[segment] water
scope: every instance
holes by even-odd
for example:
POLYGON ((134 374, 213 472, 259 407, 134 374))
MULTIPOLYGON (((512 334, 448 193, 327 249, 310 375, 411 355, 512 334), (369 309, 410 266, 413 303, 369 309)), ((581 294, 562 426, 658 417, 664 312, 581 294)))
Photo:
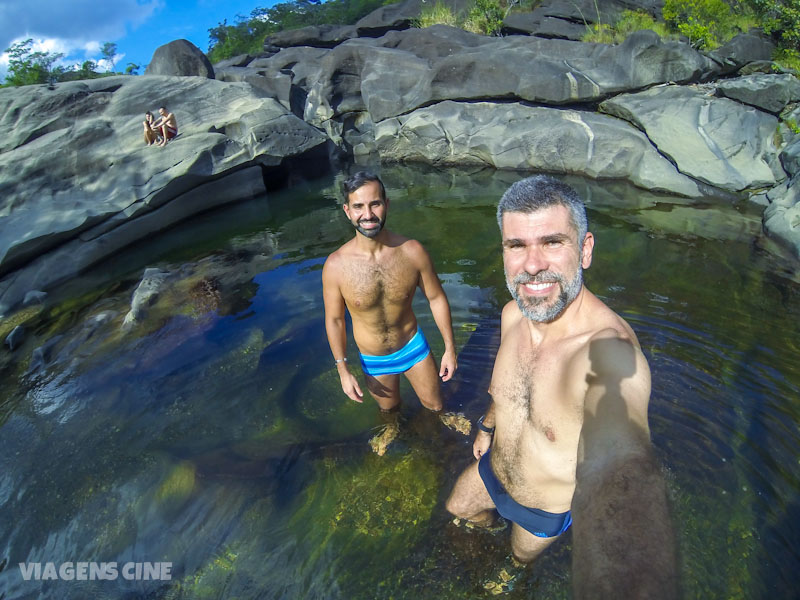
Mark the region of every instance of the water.
MULTIPOLYGON (((366 444, 379 422, 375 403, 353 404, 341 392, 324 333, 320 272, 325 257, 353 234, 336 202, 335 181, 331 178, 203 216, 119 256, 54 295, 46 307, 25 310, 27 342, 12 355, 4 349, 0 361, 0 598, 23 598, 484 598, 481 587, 508 559, 508 533, 468 532, 451 525, 443 505, 457 475, 471 460, 470 441, 430 420, 404 383, 404 434, 383 458, 373 455, 366 444), (172 580, 24 581, 17 563, 72 562, 172 562, 172 580), (121 329, 132 295, 146 266, 169 272, 159 298, 129 333, 121 329)), ((799 360, 800 285, 792 263, 760 236, 759 211, 720 200, 695 209, 680 199, 647 194, 624 185, 570 180, 589 200, 591 230, 596 234, 595 261, 586 274, 587 285, 633 325, 654 372, 650 427, 658 456, 665 466, 680 544, 684 596, 688 598, 793 598, 800 582, 800 364, 799 360)), ((395 166, 382 171, 392 200, 387 226, 421 240, 433 258, 451 303, 459 358, 457 377, 445 386, 446 405, 475 419, 482 413, 498 334, 499 310, 508 299, 493 211, 498 196, 519 174, 455 171, 436 174, 395 166)), ((522 577, 510 598, 569 598, 571 536, 567 533, 522 577)), ((437 356, 442 344, 424 299, 417 296, 415 310, 437 356)), ((349 360, 358 365, 351 340, 349 360)))

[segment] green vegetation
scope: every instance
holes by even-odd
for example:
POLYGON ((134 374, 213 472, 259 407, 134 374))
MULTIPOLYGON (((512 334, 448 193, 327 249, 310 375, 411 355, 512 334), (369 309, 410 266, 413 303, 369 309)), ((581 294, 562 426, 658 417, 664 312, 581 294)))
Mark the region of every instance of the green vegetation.
POLYGON ((416 24, 417 27, 423 28, 438 24, 448 25, 461 28, 474 33, 485 35, 499 35, 505 16, 520 3, 513 0, 475 0, 474 4, 465 15, 454 14, 450 7, 437 0, 434 5, 425 5, 416 24))
POLYGON ((681 35, 685 36, 694 47, 703 50, 711 50, 742 32, 746 31, 758 25, 754 10, 744 5, 737 5, 735 10, 723 0, 666 0, 662 12, 664 21, 657 21, 649 14, 639 11, 624 11, 616 24, 605 24, 587 25, 587 33, 582 39, 589 42, 616 44, 620 43, 633 32, 645 29, 652 30, 664 39, 676 39, 681 35))
MULTIPOLYGON (((109 76, 118 74, 111 71, 105 72, 97 72, 97 63, 90 60, 84 61, 80 66, 66 67, 55 64, 64 57, 63 53, 33 51, 34 40, 30 38, 14 44, 5 50, 9 55, 9 66, 5 81, 2 87, 52 83, 82 79, 90 79, 109 76)), ((104 59, 113 67, 113 59, 116 54, 116 43, 106 42, 101 51, 104 59)))
POLYGON ((503 8, 497 0, 475 0, 475 5, 470 9, 467 19, 463 25, 466 30, 485 35, 499 35, 505 17, 510 7, 503 8))
POLYGON ((450 7, 437 0, 434 5, 426 5, 423 9, 417 22, 415 25, 420 28, 426 28, 438 24, 446 25, 455 27, 459 27, 460 21, 453 12, 450 7))
POLYGON ((796 50, 800 49, 800 0, 752 0, 764 31, 770 34, 778 40, 782 49, 791 49, 796 50))
POLYGON ((601 23, 587 27, 587 34, 583 36, 582 40, 587 42, 613 44, 622 43, 632 32, 648 29, 654 31, 662 38, 667 39, 677 37, 668 27, 665 23, 657 21, 649 14, 639 11, 625 10, 620 18, 613 26, 601 23))
POLYGON ((352 24, 384 4, 391 4, 394 0, 329 0, 323 3, 319 0, 294 0, 277 4, 269 8, 257 8, 252 11, 249 17, 237 16, 236 24, 228 25, 226 20, 209 30, 209 60, 213 63, 241 54, 262 52, 265 37, 273 33, 314 25, 331 24, 352 24))
POLYGON ((706 50, 713 49, 736 35, 757 25, 753 8, 743 4, 739 4, 734 8, 723 0, 665 0, 663 15, 665 21, 671 28, 690 39, 691 44, 697 48, 706 50))

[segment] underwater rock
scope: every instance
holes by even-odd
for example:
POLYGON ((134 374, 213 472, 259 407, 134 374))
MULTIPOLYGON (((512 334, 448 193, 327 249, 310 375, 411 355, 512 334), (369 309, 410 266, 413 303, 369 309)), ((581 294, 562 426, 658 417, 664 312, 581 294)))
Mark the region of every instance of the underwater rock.
POLYGON ((156 492, 156 498, 159 502, 166 503, 182 504, 191 494, 195 486, 196 472, 195 466, 188 462, 181 462, 173 468, 166 478, 161 484, 156 492))
POLYGON ((23 342, 25 335, 25 331, 23 327, 18 325, 11 332, 5 339, 5 343, 12 352, 23 342))
POLYGON ((23 306, 28 306, 34 304, 40 304, 44 302, 48 295, 46 292, 36 290, 32 290, 25 294, 23 302, 23 306))
POLYGON ((143 277, 133 294, 130 311, 125 316, 122 327, 124 331, 130 330, 145 316, 147 308, 153 305, 159 297, 160 290, 163 284, 169 275, 169 273, 155 268, 147 268, 144 272, 143 277))

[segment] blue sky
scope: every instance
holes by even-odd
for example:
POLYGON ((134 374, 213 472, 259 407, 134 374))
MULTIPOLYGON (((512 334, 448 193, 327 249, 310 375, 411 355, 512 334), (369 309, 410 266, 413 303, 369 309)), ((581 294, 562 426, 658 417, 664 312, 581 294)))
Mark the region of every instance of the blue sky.
MULTIPOLYGON (((117 43, 116 71, 124 71, 126 65, 131 62, 140 65, 142 74, 156 48, 176 39, 187 39, 204 51, 208 51, 208 29, 214 27, 225 19, 232 25, 238 13, 247 17, 254 8, 272 6, 277 0, 0 0, 0 52, 16 42, 31 38, 36 42, 35 49, 65 54, 64 64, 79 64, 86 60, 98 61, 101 57, 100 48, 105 41, 117 43)), ((7 54, 0 57, 0 81, 4 80, 7 69, 7 54)))

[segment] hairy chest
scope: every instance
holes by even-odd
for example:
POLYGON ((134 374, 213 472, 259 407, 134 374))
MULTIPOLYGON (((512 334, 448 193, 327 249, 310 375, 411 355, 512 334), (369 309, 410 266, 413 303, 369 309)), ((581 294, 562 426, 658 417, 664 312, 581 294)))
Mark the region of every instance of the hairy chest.
POLYGON ((553 348, 534 349, 522 343, 513 343, 499 349, 491 384, 492 396, 501 415, 507 440, 512 442, 524 433, 543 444, 571 443, 575 433, 580 427, 582 415, 579 399, 574 397, 574 386, 570 385, 568 371, 562 355, 553 348))
POLYGON ((362 311, 393 304, 401 305, 409 302, 414 293, 418 283, 416 272, 398 256, 392 256, 379 261, 358 260, 349 264, 345 270, 344 298, 347 305, 350 310, 362 311))

